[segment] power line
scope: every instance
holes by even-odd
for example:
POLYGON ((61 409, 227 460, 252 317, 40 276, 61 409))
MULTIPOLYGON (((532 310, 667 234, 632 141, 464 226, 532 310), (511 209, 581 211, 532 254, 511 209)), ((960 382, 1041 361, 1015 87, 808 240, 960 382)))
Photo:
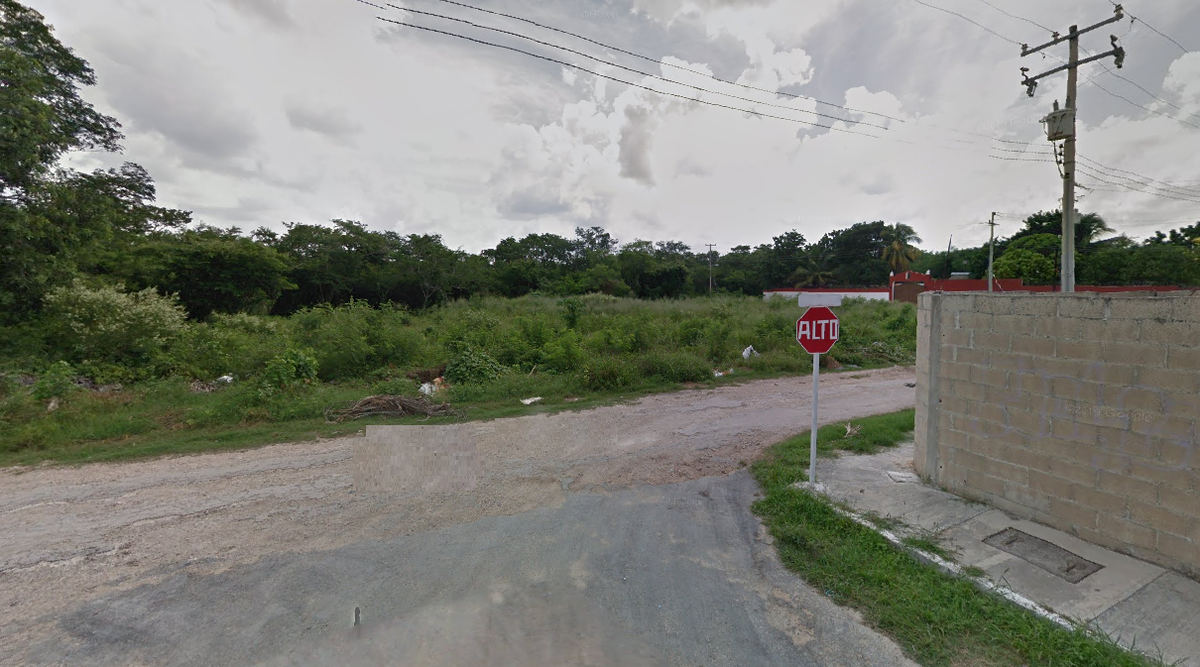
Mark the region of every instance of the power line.
POLYGON ((1114 173, 1108 174, 1116 178, 1123 178, 1135 182, 1139 182, 1135 179, 1141 179, 1148 182, 1143 184, 1148 186, 1177 190, 1183 194, 1200 196, 1200 190, 1195 190, 1149 177, 1139 173, 1123 169, 1108 166, 1083 156, 1077 156, 1083 161, 1104 172, 1118 172, 1129 175, 1124 177, 1114 173), (1162 185, 1154 186, 1150 183, 1158 183, 1162 185))
MULTIPOLYGON (((1160 31, 1141 18, 1129 13, 1132 21, 1139 21, 1148 28, 1173 44, 1181 50, 1185 54, 1191 53, 1189 50, 1173 38, 1160 31)), ((1108 0, 1114 7, 1118 4, 1112 0, 1108 0)))
POLYGON ((1175 196, 1175 193, 1169 194, 1160 192, 1156 192, 1150 189, 1144 189, 1131 186, 1124 182, 1116 182, 1108 180, 1101 176, 1109 176, 1113 178, 1120 178, 1109 174, 1103 174, 1089 167, 1085 164, 1076 164, 1076 168, 1086 174, 1091 178, 1106 184, 1111 185, 1135 192, 1171 199, 1200 203, 1200 197, 1195 198, 1187 197, 1175 196))
POLYGON ((1010 13, 986 0, 978 0, 1001 13, 1012 18, 1031 24, 1050 33, 1054 32, 1053 30, 1030 19, 1010 13))
POLYGON ((628 71, 639 75, 690 88, 697 91, 734 98, 742 101, 809 114, 837 121, 841 121, 852 124, 860 124, 884 130, 889 129, 885 126, 841 117, 789 106, 765 102, 705 88, 650 73, 592 56, 582 52, 515 32, 476 23, 466 20, 414 9, 398 7, 389 3, 388 6, 410 12, 465 24, 480 29, 492 31, 530 41, 545 46, 563 51, 592 60, 599 63, 628 71))
POLYGON ((926 7, 947 13, 953 15, 969 22, 998 37, 1015 45, 1020 46, 1022 43, 1004 36, 988 27, 971 19, 963 14, 919 0, 912 0, 915 2, 926 7))
POLYGON ((451 32, 390 19, 382 17, 375 17, 379 20, 397 25, 449 36, 479 44, 511 51, 574 69, 595 76, 655 93, 674 97, 688 101, 745 113, 761 117, 782 120, 845 133, 879 139, 879 136, 836 127, 815 122, 779 116, 703 100, 676 93, 656 89, 590 70, 584 67, 510 46, 498 44, 451 32))
MULTIPOLYGON (((585 36, 518 16, 474 6, 453 0, 437 0, 445 3, 529 24, 537 27, 573 37, 595 45, 663 66, 675 68, 712 79, 727 84, 795 99, 803 99, 852 112, 873 115, 897 122, 906 122, 902 119, 896 118, 881 113, 853 108, 807 96, 771 90, 720 78, 708 73, 657 59, 589 38, 585 36)), ((406 8, 397 8, 406 11, 411 11, 406 8)))

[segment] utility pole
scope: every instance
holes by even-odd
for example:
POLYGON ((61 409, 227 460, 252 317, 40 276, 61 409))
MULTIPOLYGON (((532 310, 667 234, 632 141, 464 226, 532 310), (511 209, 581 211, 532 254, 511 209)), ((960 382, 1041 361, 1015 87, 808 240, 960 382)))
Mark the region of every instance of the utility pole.
POLYGON ((713 249, 716 244, 705 244, 709 249, 708 255, 709 275, 709 294, 711 297, 713 290, 713 270, 712 255, 713 249))
POLYGON ((1071 25, 1067 37, 1061 37, 1058 32, 1053 33, 1051 41, 1031 49, 1026 44, 1022 45, 1022 58, 1064 41, 1069 41, 1069 60, 1066 64, 1032 77, 1028 76, 1029 67, 1022 67, 1023 82, 1030 97, 1034 95, 1038 80, 1064 70, 1068 72, 1067 93, 1065 107, 1060 111, 1055 102, 1055 111, 1042 120, 1046 125, 1047 136, 1050 141, 1064 140, 1061 263, 1061 292, 1075 292, 1075 170, 1076 148, 1077 72, 1079 66, 1110 56, 1114 57, 1115 64, 1118 69, 1122 68, 1126 50, 1117 45, 1118 38, 1114 35, 1109 36, 1113 47, 1110 51, 1079 60, 1079 36, 1124 18, 1122 5, 1116 3, 1114 17, 1080 30, 1077 25, 1071 25))
POLYGON ((993 292, 993 275, 994 253, 994 235, 995 219, 996 213, 992 211, 990 224, 989 253, 988 270, 988 291, 989 293, 993 292))

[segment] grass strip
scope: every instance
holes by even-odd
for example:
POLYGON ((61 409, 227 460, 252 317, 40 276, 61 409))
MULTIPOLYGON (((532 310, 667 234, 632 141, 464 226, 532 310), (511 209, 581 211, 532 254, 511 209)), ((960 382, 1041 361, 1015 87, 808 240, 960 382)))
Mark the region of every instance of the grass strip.
MULTIPOLYGON (((978 590, 968 578, 950 576, 898 549, 877 533, 836 512, 828 500, 790 486, 807 478, 809 435, 805 433, 775 445, 751 468, 765 495, 753 508, 770 530, 782 563, 840 604, 859 610, 867 624, 893 638, 910 658, 927 667, 1010 667, 1017 665, 1060 667, 1143 667, 1163 664, 1124 650, 1106 636, 1083 629, 1068 630, 1023 609, 994 594, 978 590)), ((818 429, 818 452, 828 454, 837 449, 868 454, 903 441, 913 428, 913 410, 856 420, 857 434, 848 437, 845 425, 835 424, 818 429)))

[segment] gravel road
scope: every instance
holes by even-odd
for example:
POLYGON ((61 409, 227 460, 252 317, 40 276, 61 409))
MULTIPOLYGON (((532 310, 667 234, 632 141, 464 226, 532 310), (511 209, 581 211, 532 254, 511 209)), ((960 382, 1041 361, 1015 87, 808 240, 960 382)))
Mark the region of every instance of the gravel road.
MULTIPOLYGON (((767 445, 808 427, 810 379, 800 377, 657 395, 586 413, 627 437, 585 450, 556 451, 520 441, 480 455, 488 464, 471 492, 356 495, 350 458, 355 438, 130 463, 0 470, 0 664, 25 665, 710 665, 907 665, 895 646, 783 570, 750 508, 757 487, 742 467, 767 445), (352 628, 353 608, 361 609, 361 625, 352 628)), ((821 381, 821 419, 825 424, 913 406, 912 368, 827 374, 821 381)), ((517 418, 580 422, 578 412, 517 418)))

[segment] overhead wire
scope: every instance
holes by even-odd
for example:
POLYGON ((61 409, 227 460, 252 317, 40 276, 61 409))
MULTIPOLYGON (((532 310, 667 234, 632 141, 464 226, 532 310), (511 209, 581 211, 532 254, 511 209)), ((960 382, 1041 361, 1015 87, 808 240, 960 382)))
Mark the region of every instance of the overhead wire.
POLYGON ((1142 188, 1131 186, 1127 182, 1113 181, 1102 176, 1108 176, 1114 178, 1118 178, 1109 174, 1105 174, 1089 167, 1084 163, 1076 163, 1076 169, 1087 175, 1092 179, 1131 191, 1171 199, 1200 203, 1200 196, 1193 197, 1187 196, 1178 196, 1174 193, 1157 192, 1147 188, 1142 188))
POLYGON ((515 32, 480 24, 467 20, 405 7, 400 7, 388 3, 389 7, 413 13, 464 24, 476 28, 495 32, 522 39, 589 59, 596 62, 647 77, 690 88, 697 91, 724 96, 755 104, 784 109, 795 112, 805 113, 850 124, 859 124, 884 130, 889 130, 886 126, 794 107, 766 102, 697 86, 686 82, 671 79, 592 56, 571 48, 555 44, 515 32))
POLYGON ((1120 172, 1118 173, 1111 173, 1112 177, 1124 178, 1133 182, 1138 182, 1137 179, 1147 181, 1146 185, 1158 188, 1176 190, 1183 194, 1200 196, 1200 189, 1196 189, 1178 186, 1178 185, 1157 179, 1132 171, 1109 166, 1081 155, 1077 158, 1093 167, 1104 172, 1120 172), (1154 186, 1154 182, 1160 185, 1154 186), (1120 174, 1128 175, 1122 177, 1120 174))
MULTIPOLYGON (((771 90, 739 82, 723 79, 712 74, 641 54, 590 38, 583 35, 521 17, 452 0, 436 0, 438 1, 468 9, 514 20, 579 39, 598 46, 660 65, 685 71, 712 79, 727 84, 776 95, 806 100, 856 113, 868 114, 899 122, 906 121, 882 113, 854 108, 808 96, 771 90)), ((401 8, 407 12, 408 8, 401 8)))
MULTIPOLYGON (((1141 18, 1130 13, 1127 8, 1125 10, 1130 16, 1133 21, 1140 22, 1148 28, 1180 49, 1185 55, 1191 52, 1176 40, 1153 26, 1141 18)), ((1108 0, 1109 3, 1115 7, 1119 5, 1112 0, 1108 0)))

